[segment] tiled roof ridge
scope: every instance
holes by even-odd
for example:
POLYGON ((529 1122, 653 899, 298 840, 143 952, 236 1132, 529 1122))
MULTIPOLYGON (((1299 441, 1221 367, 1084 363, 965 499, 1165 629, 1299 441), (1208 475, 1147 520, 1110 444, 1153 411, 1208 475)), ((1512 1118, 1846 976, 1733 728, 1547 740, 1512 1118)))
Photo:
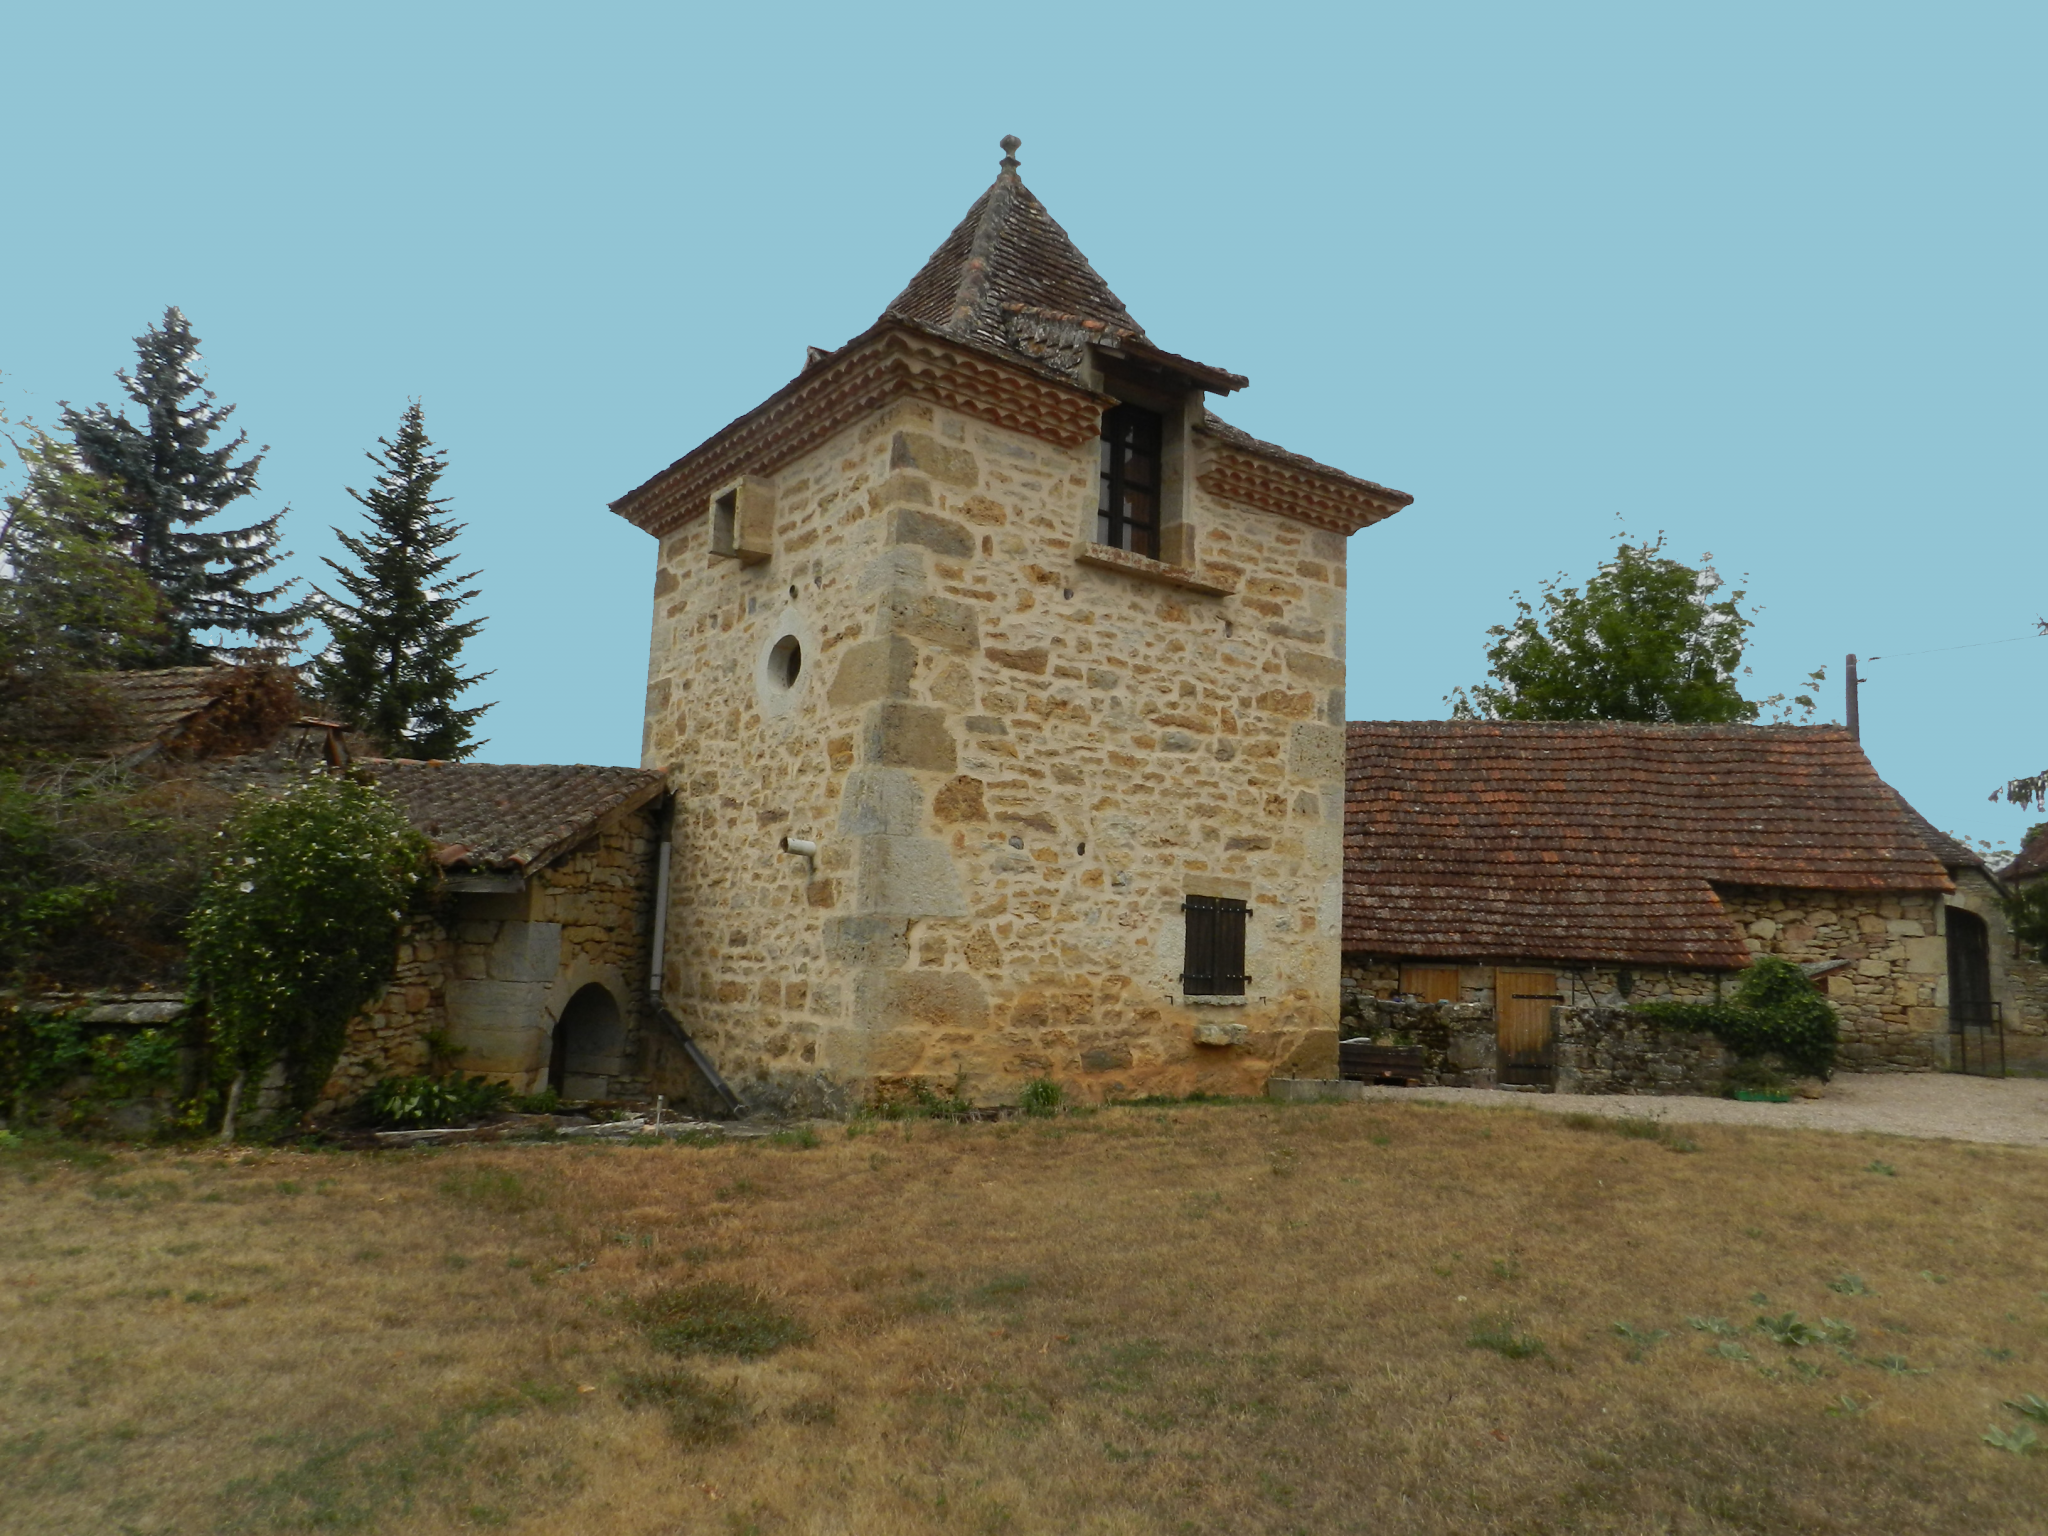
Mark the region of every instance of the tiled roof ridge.
POLYGON ((1856 739, 1840 726, 1738 725, 1430 720, 1348 722, 1344 946, 1349 950, 1416 957, 1540 958, 1739 968, 1747 947, 1715 893, 1716 886, 1867 892, 1950 892, 1951 849, 1873 769, 1856 739))
POLYGON ((1551 731, 1563 734, 1590 734, 1604 731, 1612 734, 1655 733, 1741 739, 1767 734, 1788 737, 1805 736, 1855 741, 1846 728, 1838 724, 1645 722, 1598 720, 1542 720, 1439 719, 1347 721, 1348 731, 1412 731, 1433 729, 1454 732, 1500 731, 1513 733, 1551 731))
POLYGON ((951 314, 941 329, 962 338, 971 335, 986 301, 989 281, 989 263, 995 254, 1010 218, 1020 184, 1014 170, 1004 169, 978 202, 968 216, 975 220, 975 230, 956 283, 951 314))
POLYGON ((1019 175, 1015 139, 1004 139, 1005 154, 996 177, 883 312, 882 317, 923 322, 951 338, 1030 356, 1000 322, 1001 314, 1023 315, 1081 325, 1149 345, 1144 329, 1019 175))

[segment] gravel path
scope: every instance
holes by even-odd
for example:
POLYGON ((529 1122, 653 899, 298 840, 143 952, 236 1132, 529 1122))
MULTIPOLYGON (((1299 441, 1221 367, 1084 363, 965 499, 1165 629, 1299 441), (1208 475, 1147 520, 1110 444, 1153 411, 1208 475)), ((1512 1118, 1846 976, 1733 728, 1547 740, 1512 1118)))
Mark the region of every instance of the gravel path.
POLYGON ((1827 1085, 1823 1099, 1774 1104, 1701 1097, 1523 1093, 1489 1089, 1366 1087, 1365 1098, 1426 1098, 1452 1104, 1652 1118, 1678 1123, 1733 1123, 2048 1147, 2048 1079, 1986 1079, 1953 1074, 1919 1074, 1839 1074, 1827 1085))

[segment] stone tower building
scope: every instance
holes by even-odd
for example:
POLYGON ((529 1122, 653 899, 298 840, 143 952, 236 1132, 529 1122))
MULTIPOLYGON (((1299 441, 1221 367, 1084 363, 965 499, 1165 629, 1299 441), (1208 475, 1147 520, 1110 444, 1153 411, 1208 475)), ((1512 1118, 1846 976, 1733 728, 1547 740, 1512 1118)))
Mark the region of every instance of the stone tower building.
POLYGON ((1246 379, 1158 348, 1018 177, 1014 138, 994 183, 874 325, 834 352, 815 349, 792 382, 613 505, 659 541, 642 764, 667 773, 675 795, 661 983, 666 1003, 728 1079, 754 1104, 838 1108, 923 1085, 991 1103, 1044 1076, 1086 1099, 1151 1092, 1258 1092, 1269 1074, 1334 1075, 1341 959, 1346 539, 1412 499, 1248 436, 1205 408, 1246 379))

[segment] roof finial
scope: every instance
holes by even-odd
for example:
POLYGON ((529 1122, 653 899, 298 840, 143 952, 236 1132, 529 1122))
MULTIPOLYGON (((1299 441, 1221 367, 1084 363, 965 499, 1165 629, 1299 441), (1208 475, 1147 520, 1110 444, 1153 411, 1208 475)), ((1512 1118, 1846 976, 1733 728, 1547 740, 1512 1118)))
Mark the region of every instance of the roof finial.
POLYGON ((1021 146, 1021 139, 1012 133, 1004 136, 999 142, 1005 153, 1005 158, 999 163, 1003 172, 1015 172, 1020 164, 1016 158, 1016 152, 1021 146))

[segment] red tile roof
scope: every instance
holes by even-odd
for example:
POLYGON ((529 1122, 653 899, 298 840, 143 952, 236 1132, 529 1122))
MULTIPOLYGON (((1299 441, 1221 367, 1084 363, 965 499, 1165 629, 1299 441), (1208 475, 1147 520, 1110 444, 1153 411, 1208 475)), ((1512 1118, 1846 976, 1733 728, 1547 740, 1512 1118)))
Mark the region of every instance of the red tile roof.
POLYGON ((1841 728, 1425 721, 1352 723, 1348 726, 1344 949, 1392 957, 1570 961, 1740 968, 1749 952, 1713 888, 1718 884, 1872 893, 1953 889, 1924 822, 1878 777, 1854 739, 1841 728))
POLYGON ((1011 140, 997 178, 885 311, 883 318, 902 318, 965 342, 1029 359, 1071 375, 1079 370, 1085 344, 1127 349, 1138 358, 1190 374, 1211 390, 1224 393, 1247 384, 1243 377, 1157 349, 1121 301, 1020 178, 1011 140))
POLYGON ((366 759, 358 762, 401 807, 411 823, 435 843, 444 866, 477 870, 529 870, 546 864, 583 842, 612 814, 644 805, 664 792, 662 774, 642 769, 580 765, 511 765, 366 759))
POLYGON ((2026 881, 2048 874, 2048 825, 2036 830, 2023 845, 2018 856, 2001 871, 2001 878, 2008 883, 2026 881))
MULTIPOLYGON (((1213 394, 1244 388, 1243 376, 1159 349, 1019 176, 1012 152, 991 185, 870 329, 835 350, 812 348, 803 371, 776 393, 610 504, 614 512, 659 537, 705 512, 711 492, 740 473, 769 475, 898 393, 916 393, 1007 427, 1021 426, 1068 447, 1095 437, 1099 401, 1087 380, 1091 347, 1138 376, 1164 374, 1213 394), (990 355, 1045 382, 1020 392, 1009 378, 997 392, 942 357, 935 368, 928 339, 964 353, 970 364, 990 355), (916 357, 896 357, 914 339, 916 357)), ((1247 503, 1348 534, 1410 503, 1414 498, 1265 443, 1210 416, 1196 426, 1215 442, 1257 461, 1252 475, 1211 474, 1202 484, 1215 495, 1247 503)))

